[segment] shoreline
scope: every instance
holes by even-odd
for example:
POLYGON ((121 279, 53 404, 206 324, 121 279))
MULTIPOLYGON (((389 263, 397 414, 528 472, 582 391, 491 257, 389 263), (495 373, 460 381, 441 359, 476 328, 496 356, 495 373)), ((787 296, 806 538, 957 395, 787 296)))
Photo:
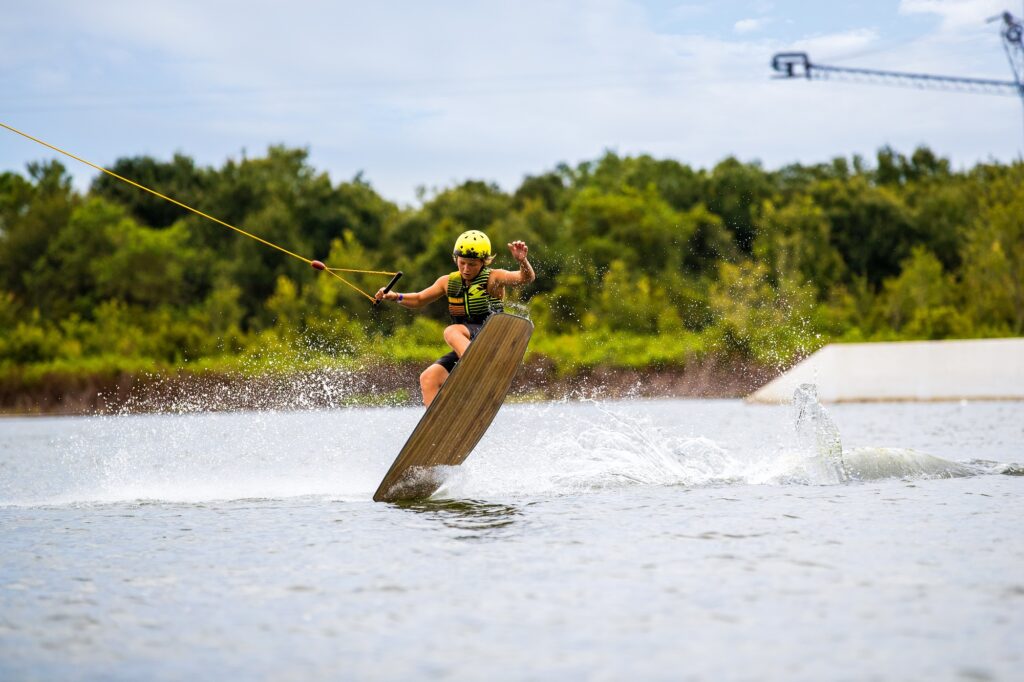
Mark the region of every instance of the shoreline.
MULTIPOLYGON (((0 417, 49 416, 74 416, 288 409, 318 409, 352 406, 389 406, 421 404, 417 377, 424 367, 419 364, 369 366, 359 371, 327 369, 276 375, 248 376, 226 373, 192 373, 180 371, 173 374, 124 373, 108 377, 56 377, 26 390, 0 386, 0 417)), ((558 377, 549 363, 533 360, 522 365, 507 396, 510 402, 600 398, 743 398, 778 375, 782 371, 738 362, 693 362, 685 368, 637 369, 597 367, 558 377)))

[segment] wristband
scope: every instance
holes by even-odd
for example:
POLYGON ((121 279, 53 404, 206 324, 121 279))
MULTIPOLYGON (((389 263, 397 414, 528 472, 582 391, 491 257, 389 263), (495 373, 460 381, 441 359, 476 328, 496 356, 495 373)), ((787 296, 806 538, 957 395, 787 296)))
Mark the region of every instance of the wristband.
POLYGON ((402 293, 399 293, 397 297, 397 302, 401 302, 403 300, 404 296, 402 293))

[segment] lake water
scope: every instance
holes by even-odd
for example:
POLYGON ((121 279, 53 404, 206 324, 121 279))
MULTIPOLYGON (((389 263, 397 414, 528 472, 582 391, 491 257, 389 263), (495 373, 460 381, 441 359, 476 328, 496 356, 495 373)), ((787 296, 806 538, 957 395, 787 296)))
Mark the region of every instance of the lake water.
POLYGON ((222 413, 76 418, 6 418, 0 425, 0 680, 389 679, 1021 680, 1024 672, 1024 403, 903 404, 767 407, 732 401, 636 401, 507 405, 466 465, 452 470, 438 495, 424 503, 389 505, 370 502, 371 495, 422 412, 413 408, 353 408, 324 411, 222 413))

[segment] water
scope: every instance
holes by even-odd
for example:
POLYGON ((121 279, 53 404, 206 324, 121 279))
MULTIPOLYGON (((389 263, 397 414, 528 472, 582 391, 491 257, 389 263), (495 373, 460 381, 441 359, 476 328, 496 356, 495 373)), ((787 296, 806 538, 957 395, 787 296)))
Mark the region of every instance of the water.
POLYGON ((645 401, 508 405, 465 465, 452 470, 434 500, 413 504, 372 504, 371 494, 422 412, 412 408, 0 420, 0 679, 284 679, 688 679, 1015 680, 1024 668, 1024 416, 1021 403, 817 405, 811 393, 793 407, 749 406, 736 401, 645 401))

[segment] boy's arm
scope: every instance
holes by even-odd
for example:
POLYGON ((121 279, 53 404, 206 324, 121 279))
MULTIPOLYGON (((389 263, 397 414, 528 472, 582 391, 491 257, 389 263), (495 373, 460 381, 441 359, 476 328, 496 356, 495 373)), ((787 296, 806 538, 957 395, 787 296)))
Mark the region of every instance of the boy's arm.
POLYGON ((385 294, 382 287, 376 294, 376 300, 382 300, 395 301, 407 308, 417 308, 425 306, 446 295, 448 276, 441 276, 433 285, 419 292, 413 293, 399 293, 392 291, 385 294))
POLYGON ((523 241, 514 241, 508 245, 511 253, 520 266, 518 271, 511 271, 500 269, 492 270, 489 283, 498 286, 508 285, 515 286, 524 285, 534 281, 536 277, 532 266, 527 259, 528 248, 523 241))

